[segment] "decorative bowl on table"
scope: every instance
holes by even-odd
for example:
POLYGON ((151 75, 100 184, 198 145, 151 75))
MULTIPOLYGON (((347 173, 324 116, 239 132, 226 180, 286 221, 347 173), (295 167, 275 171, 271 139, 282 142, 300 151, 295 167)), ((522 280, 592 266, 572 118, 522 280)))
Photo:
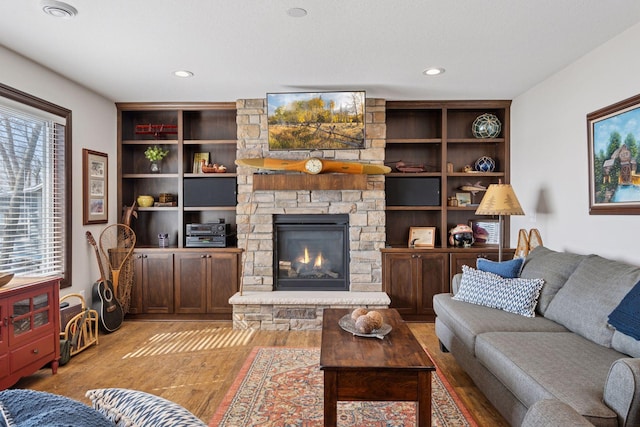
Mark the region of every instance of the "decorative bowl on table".
POLYGON ((137 202, 140 207, 149 207, 153 206, 154 202, 154 197, 149 195, 141 195, 137 197, 137 202))
POLYGON ((3 286, 7 284, 11 281, 14 276, 14 273, 6 273, 0 272, 0 286, 3 286))

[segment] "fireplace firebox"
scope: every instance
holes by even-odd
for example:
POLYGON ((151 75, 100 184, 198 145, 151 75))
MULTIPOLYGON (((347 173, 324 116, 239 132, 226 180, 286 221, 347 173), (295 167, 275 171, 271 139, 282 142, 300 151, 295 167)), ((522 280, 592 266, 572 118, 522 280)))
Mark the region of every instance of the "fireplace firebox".
POLYGON ((284 290, 309 291, 314 290, 349 291, 349 233, 349 216, 345 214, 285 214, 273 216, 274 229, 274 290, 284 290))

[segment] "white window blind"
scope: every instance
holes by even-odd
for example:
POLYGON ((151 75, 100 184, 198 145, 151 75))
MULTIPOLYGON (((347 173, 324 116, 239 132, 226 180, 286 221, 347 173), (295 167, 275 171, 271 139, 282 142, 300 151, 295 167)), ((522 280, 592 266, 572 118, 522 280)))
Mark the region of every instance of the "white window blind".
POLYGON ((65 179, 65 126, 47 114, 0 105, 0 270, 28 276, 63 275, 65 267, 66 222, 65 179))

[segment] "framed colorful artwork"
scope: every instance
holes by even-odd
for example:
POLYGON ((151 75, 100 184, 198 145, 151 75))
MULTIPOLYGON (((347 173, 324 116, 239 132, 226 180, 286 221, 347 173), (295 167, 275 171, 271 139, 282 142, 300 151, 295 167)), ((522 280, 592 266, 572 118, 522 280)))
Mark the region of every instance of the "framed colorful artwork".
POLYGON ((587 115, 589 165, 589 213, 593 215, 598 214, 640 214, 640 173, 638 166, 640 159, 640 145, 638 140, 640 136, 640 94, 591 113, 587 115))
POLYGON ((102 223, 108 223, 108 158, 107 154, 87 149, 83 149, 83 225, 102 223))

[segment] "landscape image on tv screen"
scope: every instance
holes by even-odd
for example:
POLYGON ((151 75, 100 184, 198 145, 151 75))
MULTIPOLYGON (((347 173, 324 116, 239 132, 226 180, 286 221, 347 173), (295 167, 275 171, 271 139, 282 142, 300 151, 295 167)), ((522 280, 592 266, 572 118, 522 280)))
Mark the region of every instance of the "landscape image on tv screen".
POLYGON ((340 92, 267 93, 268 127, 269 150, 303 150, 326 149, 359 149, 364 148, 364 133, 365 91, 338 91, 340 92))

